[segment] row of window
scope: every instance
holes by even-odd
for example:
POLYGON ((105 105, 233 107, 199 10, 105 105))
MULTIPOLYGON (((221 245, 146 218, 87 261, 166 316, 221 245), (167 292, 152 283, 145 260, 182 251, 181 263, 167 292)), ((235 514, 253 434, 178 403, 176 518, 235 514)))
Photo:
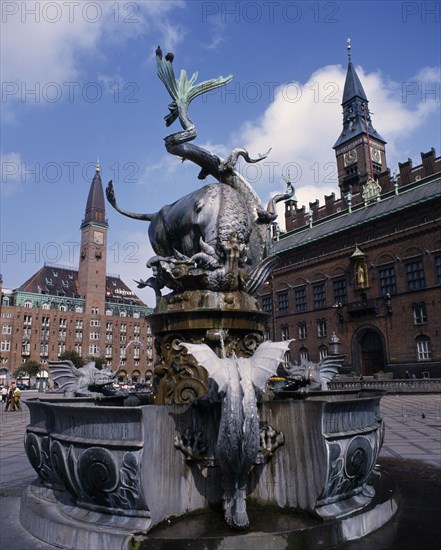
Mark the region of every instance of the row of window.
MULTIPOLYGON (((420 325, 428 322, 427 312, 425 303, 422 302, 413 306, 413 320, 415 325, 420 325)), ((316 333, 318 337, 327 337, 327 324, 325 319, 316 320, 316 333)), ((297 334, 299 339, 302 340, 306 339, 308 335, 307 326, 307 322, 299 322, 297 326, 297 334)), ((287 340, 290 338, 288 325, 281 325, 281 340, 287 340)))
MULTIPOLYGON (((414 261, 406 263, 406 270, 407 290, 418 290, 426 288, 423 260, 419 259, 414 261)), ((382 296, 397 294, 397 285, 396 274, 394 265, 379 267, 379 274, 380 292, 382 296)), ((320 309, 326 307, 328 303, 327 300, 325 282, 312 283, 312 309, 320 309)), ((339 278, 332 281, 333 304, 346 304, 348 300, 347 297, 347 283, 345 278, 339 278)), ((295 313, 301 313, 307 311, 307 289, 305 285, 294 289, 294 295, 295 313)), ((289 290, 277 291, 277 306, 279 315, 289 314, 289 290)), ((268 313, 272 313, 273 309, 273 297, 269 294, 262 297, 262 310, 268 313)), ((441 256, 437 256, 435 260, 437 283, 441 285, 441 256)))
MULTIPOLYGON (((65 312, 69 311, 73 311, 77 313, 84 313, 84 308, 81 306, 77 306, 73 307, 63 303, 56 305, 56 310, 65 312)), ((30 300, 25 300, 22 307, 30 309, 35 307, 33 302, 30 300)), ((41 309, 46 310, 51 310, 51 303, 45 302, 41 305, 41 309)), ((3 298, 3 306, 10 306, 10 301, 9 297, 5 296, 3 298)), ((99 315, 99 308, 95 307, 91 308, 91 315, 99 315)), ((121 317, 127 317, 129 312, 122 310, 117 314, 121 317)), ((113 310, 107 309, 105 312, 106 316, 113 316, 114 314, 113 310)), ((132 316, 134 318, 140 318, 140 312, 134 312, 132 316)))
MULTIPOLYGON (((432 357, 431 341, 429 337, 423 335, 416 338, 416 357, 418 361, 430 361, 432 357)), ((309 361, 309 351, 307 347, 303 346, 299 350, 299 355, 300 363, 305 361, 309 361)), ((328 356, 328 347, 324 345, 319 347, 319 359, 322 360, 328 356)), ((291 362, 290 352, 288 352, 286 358, 288 362, 291 362)))

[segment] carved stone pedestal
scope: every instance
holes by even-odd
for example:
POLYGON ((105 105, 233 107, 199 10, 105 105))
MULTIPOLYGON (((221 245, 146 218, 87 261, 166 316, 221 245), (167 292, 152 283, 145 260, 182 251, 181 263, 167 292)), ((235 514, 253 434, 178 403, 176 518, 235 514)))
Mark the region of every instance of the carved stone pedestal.
POLYGON ((199 344, 204 342, 220 357, 225 356, 229 357, 234 353, 239 357, 250 357, 263 339, 267 314, 260 311, 256 300, 244 292, 239 291, 223 292, 215 292, 208 290, 188 290, 180 293, 176 292, 159 298, 155 311, 149 318, 153 331, 156 335, 155 344, 160 360, 155 369, 156 397, 156 404, 185 403, 196 397, 201 397, 208 392, 208 379, 206 371, 197 364, 192 357, 188 356, 180 344, 184 342, 199 344))

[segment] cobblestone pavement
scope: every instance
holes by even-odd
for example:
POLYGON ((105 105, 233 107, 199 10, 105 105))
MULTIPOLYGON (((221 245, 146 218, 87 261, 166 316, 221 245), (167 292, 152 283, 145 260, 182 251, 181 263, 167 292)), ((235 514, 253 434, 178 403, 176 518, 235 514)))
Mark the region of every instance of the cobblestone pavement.
MULTIPOLYGON (((388 525, 359 541, 347 544, 341 549, 352 550, 413 550, 418 547, 427 550, 437 548, 440 541, 440 521, 430 519, 440 516, 441 428, 441 394, 403 394, 399 395, 388 395, 382 398, 381 409, 386 425, 386 434, 379 462, 391 471, 399 485, 403 486, 404 502, 399 513, 388 525), (424 537, 429 535, 430 544, 423 544, 424 537), (417 536, 416 543, 412 541, 411 533, 417 536), (413 524, 413 532, 406 534, 413 524), (421 525, 426 525, 419 535, 421 525)), ((2 408, 0 415, 0 550, 49 550, 54 548, 26 534, 19 523, 19 506, 21 490, 37 476, 29 463, 24 450, 23 441, 25 429, 30 419, 28 408, 23 403, 23 411, 5 413, 2 408)), ((27 391, 22 394, 24 398, 38 396, 36 391, 27 391)), ((71 549, 76 550, 95 550, 91 549, 71 549)))

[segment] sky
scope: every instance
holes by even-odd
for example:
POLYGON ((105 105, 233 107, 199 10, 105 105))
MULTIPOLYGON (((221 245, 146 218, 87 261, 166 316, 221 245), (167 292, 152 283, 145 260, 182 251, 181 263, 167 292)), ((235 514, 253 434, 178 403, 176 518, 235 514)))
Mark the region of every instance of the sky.
MULTIPOLYGON (((161 1, 2 1, 1 6, 1 222, 1 271, 4 288, 17 288, 46 262, 78 269, 80 226, 98 158, 104 187, 112 178, 118 203, 129 211, 154 212, 201 186, 198 167, 166 153, 163 137, 180 130, 178 121, 166 129, 164 119, 171 98, 156 74, 155 50, 159 44, 164 52, 174 52, 174 74, 199 72, 197 82, 231 74, 235 78, 224 88, 199 97, 190 105, 190 115, 199 133, 194 143, 225 157, 236 147, 246 147, 252 157, 271 149, 269 157, 258 165, 240 165, 241 171, 264 202, 285 188, 283 177, 289 174, 300 206, 317 200, 324 205, 324 195, 339 194, 333 146, 343 127, 341 102, 347 65, 347 37, 351 39, 352 60, 366 92, 375 128, 386 141, 386 158, 391 171, 398 171, 398 163, 411 158, 415 166, 421 162, 420 154, 433 148, 441 155, 440 79, 441 47, 440 2, 362 1, 238 1, 208 2, 176 0, 161 1)), ((107 271, 119 275, 149 306, 155 306, 152 289, 137 290, 135 280, 152 276, 144 264, 153 253, 147 237, 148 223, 125 218, 106 205, 109 225, 107 271)))

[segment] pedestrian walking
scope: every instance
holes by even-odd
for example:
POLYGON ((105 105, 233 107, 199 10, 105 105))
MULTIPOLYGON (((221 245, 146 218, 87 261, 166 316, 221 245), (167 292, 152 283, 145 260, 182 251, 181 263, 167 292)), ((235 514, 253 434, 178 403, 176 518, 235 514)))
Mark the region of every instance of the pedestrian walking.
POLYGON ((6 412, 13 412, 16 410, 22 410, 21 399, 21 392, 17 386, 13 383, 12 383, 8 393, 8 400, 6 406, 6 412))
POLYGON ((2 388, 1 393, 1 399, 2 403, 6 403, 9 389, 9 387, 10 386, 6 385, 2 388))

